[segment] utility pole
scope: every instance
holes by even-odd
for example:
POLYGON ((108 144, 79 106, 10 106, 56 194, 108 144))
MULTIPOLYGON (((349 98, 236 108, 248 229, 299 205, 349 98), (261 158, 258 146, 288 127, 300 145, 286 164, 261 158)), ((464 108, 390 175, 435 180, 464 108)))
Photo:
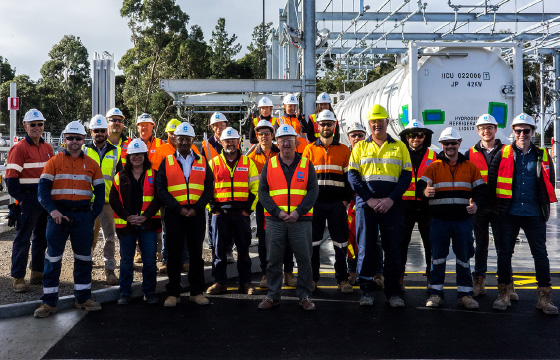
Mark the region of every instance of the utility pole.
MULTIPOLYGON (((11 148, 14 144, 14 139, 16 135, 16 111, 18 110, 10 110, 10 146, 11 148)), ((15 81, 11 81, 13 82, 10 82, 10 97, 13 98, 17 97, 17 85, 15 81)))

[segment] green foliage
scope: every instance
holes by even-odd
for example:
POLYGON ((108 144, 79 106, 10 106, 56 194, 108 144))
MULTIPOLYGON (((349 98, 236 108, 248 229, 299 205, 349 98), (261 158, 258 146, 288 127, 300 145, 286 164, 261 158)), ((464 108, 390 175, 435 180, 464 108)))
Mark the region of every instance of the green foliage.
POLYGON ((332 93, 347 91, 351 92, 355 91, 368 84, 378 79, 394 70, 395 66, 394 62, 381 62, 372 70, 367 70, 367 77, 364 70, 358 70, 350 69, 347 71, 341 67, 334 67, 332 62, 330 60, 326 63, 327 69, 323 76, 317 78, 317 93, 325 92, 332 93), (342 81, 349 80, 364 80, 364 84, 361 82, 349 82, 345 83, 342 81))
POLYGON ((212 30, 212 37, 210 41, 211 52, 210 62, 211 78, 234 78, 237 76, 232 76, 232 70, 238 69, 231 63, 234 63, 234 58, 240 51, 242 47, 239 43, 235 44, 237 37, 235 34, 230 37, 225 28, 226 21, 225 18, 219 18, 214 32, 212 30))
POLYGON ((12 80, 15 76, 15 74, 16 68, 12 69, 7 59, 0 56, 0 84, 3 84, 4 82, 12 80))
MULTIPOLYGON (((254 28, 252 35, 252 43, 246 48, 250 51, 243 58, 238 61, 238 64, 242 65, 244 70, 249 68, 250 72, 250 76, 240 76, 240 78, 249 78, 262 79, 266 78, 267 72, 266 54, 264 52, 265 47, 263 45, 263 25, 262 23, 254 28)), ((265 44, 266 44, 272 32, 272 27, 273 23, 271 22, 264 25, 265 44)))

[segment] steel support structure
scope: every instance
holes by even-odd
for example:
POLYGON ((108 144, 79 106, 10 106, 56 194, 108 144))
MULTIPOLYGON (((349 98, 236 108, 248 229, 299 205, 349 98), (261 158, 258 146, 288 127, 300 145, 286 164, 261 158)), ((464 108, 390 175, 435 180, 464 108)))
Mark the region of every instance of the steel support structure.
MULTIPOLYGON (((557 96, 554 102, 554 108, 553 123, 554 133, 553 154, 555 159, 554 163, 554 167, 556 176, 556 189, 560 188, 560 181, 559 177, 560 171, 560 165, 559 160, 560 156, 560 123, 559 125, 560 117, 560 97, 557 96)), ((560 54, 559 50, 555 50, 553 59, 554 63, 554 72, 555 76, 554 83, 555 90, 560 91, 560 54)))
POLYGON ((314 114, 316 97, 316 76, 315 53, 316 28, 315 15, 315 0, 303 0, 303 14, 304 36, 303 42, 304 46, 303 67, 303 74, 302 78, 303 86, 302 90, 303 106, 303 113, 307 115, 314 114))

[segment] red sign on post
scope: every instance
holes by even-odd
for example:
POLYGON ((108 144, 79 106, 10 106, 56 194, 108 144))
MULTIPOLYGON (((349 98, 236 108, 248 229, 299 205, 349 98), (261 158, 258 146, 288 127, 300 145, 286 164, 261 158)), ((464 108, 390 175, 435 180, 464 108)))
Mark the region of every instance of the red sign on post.
POLYGON ((9 97, 8 100, 8 110, 19 110, 19 97, 9 97))

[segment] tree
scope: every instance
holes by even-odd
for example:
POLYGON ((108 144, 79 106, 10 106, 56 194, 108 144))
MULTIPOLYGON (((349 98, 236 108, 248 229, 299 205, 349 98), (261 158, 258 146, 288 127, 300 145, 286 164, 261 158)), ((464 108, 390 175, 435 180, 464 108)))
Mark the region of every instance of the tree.
POLYGON ((42 77, 38 83, 41 99, 41 110, 46 118, 52 121, 52 126, 63 128, 69 122, 75 120, 89 121, 91 111, 91 91, 90 64, 87 50, 82 43, 80 38, 73 35, 65 35, 59 43, 53 46, 49 54, 50 60, 44 63, 40 71, 42 77))
POLYGON ((16 68, 12 69, 7 59, 0 56, 0 84, 3 84, 4 82, 12 80, 15 76, 16 68))
POLYGON ((226 21, 225 18, 219 18, 214 32, 212 30, 212 38, 210 41, 210 45, 212 50, 212 54, 210 61, 211 77, 216 78, 232 78, 230 71, 234 68, 233 61, 234 57, 239 53, 242 47, 239 43, 235 44, 237 37, 235 34, 230 37, 225 28, 226 21))
MULTIPOLYGON (((262 79, 266 78, 267 72, 267 62, 266 55, 264 52, 265 47, 263 44, 263 25, 262 23, 254 28, 252 35, 252 42, 247 48, 250 52, 237 62, 242 68, 250 70, 250 76, 243 76, 240 78, 249 78, 262 79)), ((272 32, 272 27, 273 23, 271 22, 265 24, 264 29, 265 40, 264 45, 268 40, 272 32)))

